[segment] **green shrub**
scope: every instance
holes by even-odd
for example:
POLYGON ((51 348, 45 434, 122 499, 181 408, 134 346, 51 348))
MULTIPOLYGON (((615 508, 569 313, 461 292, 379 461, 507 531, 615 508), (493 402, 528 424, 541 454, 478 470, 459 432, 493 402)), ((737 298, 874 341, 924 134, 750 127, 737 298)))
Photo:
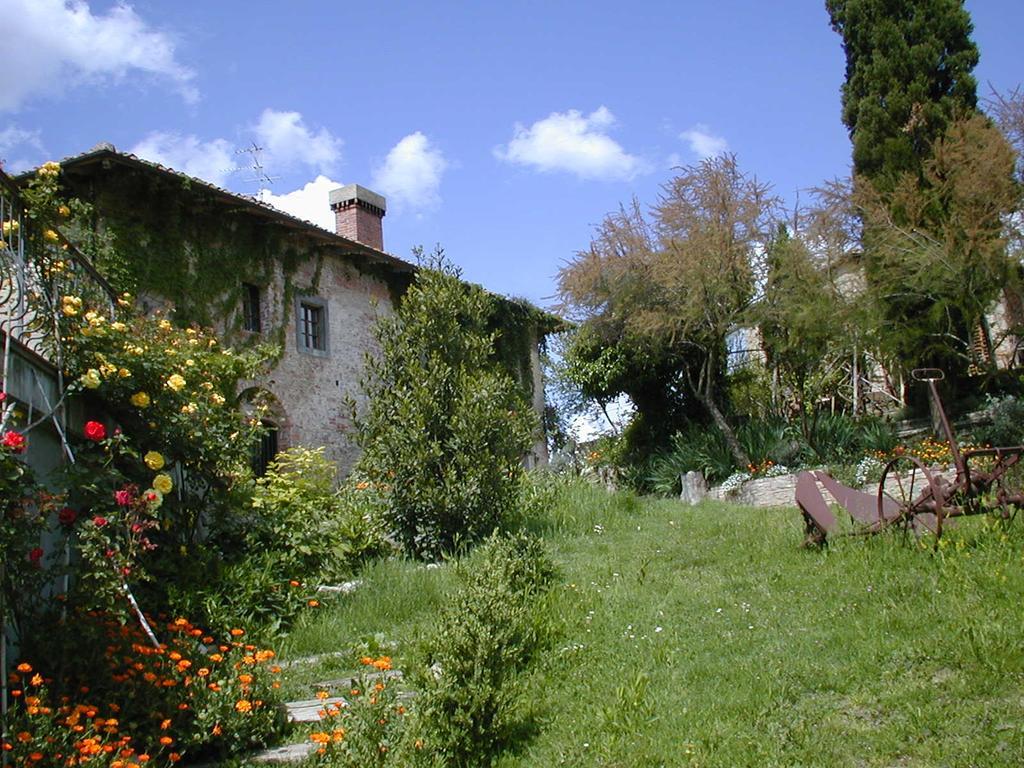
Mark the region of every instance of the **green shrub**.
POLYGON ((488 765, 507 743, 514 726, 518 696, 516 676, 544 644, 544 632, 535 609, 536 600, 553 579, 553 566, 539 539, 520 534, 511 536, 494 535, 475 551, 473 558, 459 565, 464 585, 439 618, 434 635, 425 646, 420 695, 417 700, 418 730, 424 753, 435 761, 434 765, 462 767, 488 765))
POLYGON ((975 430, 975 437, 981 443, 993 446, 1012 446, 1024 444, 1024 400, 1016 398, 1012 394, 1001 398, 989 398, 987 402, 985 412, 991 423, 975 430))
POLYGON ((492 298, 481 289, 461 282, 458 272, 438 255, 417 274, 393 318, 380 319, 376 332, 381 355, 367 357, 363 388, 369 399, 368 413, 355 418, 363 454, 358 469, 382 495, 389 527, 406 552, 418 557, 434 558, 485 538, 516 506, 522 457, 529 448, 535 420, 520 388, 492 357, 495 335, 487 330, 492 298))
POLYGON ((176 612, 201 618, 209 626, 223 629, 243 624, 273 635, 287 627, 313 596, 312 588, 321 583, 349 577, 361 561, 386 550, 378 502, 368 482, 351 480, 339 489, 334 488, 337 467, 323 455, 323 450, 298 447, 280 453, 254 487, 250 512, 237 520, 239 544, 224 555, 205 558, 202 548, 195 552, 196 562, 191 570, 200 576, 170 585, 171 603, 176 612))

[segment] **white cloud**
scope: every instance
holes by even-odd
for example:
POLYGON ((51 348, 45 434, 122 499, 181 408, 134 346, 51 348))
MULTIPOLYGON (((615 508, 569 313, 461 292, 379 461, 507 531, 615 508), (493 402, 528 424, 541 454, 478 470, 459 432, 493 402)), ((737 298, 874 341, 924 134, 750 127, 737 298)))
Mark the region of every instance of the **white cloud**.
POLYGON ((702 159, 707 159, 722 154, 728 150, 728 143, 725 138, 711 133, 710 128, 704 124, 698 124, 681 133, 679 138, 688 143, 692 152, 702 159))
POLYGON ((18 173, 39 165, 46 160, 46 152, 41 140, 39 131, 29 131, 11 125, 0 132, 0 162, 8 173, 18 173))
POLYGON ((646 168, 639 157, 628 154, 618 143, 608 136, 607 131, 616 123, 613 115, 606 107, 602 106, 586 117, 579 110, 570 110, 564 113, 554 113, 527 128, 518 122, 515 126, 513 137, 507 146, 496 148, 495 153, 498 158, 507 162, 533 167, 543 172, 554 171, 567 171, 586 179, 630 179, 646 168))
POLYGON ((331 232, 335 231, 335 217, 329 206, 328 200, 330 191, 343 185, 323 175, 318 175, 315 180, 306 184, 302 188, 280 195, 275 195, 267 189, 262 189, 258 196, 261 201, 268 203, 281 210, 313 223, 331 232))
POLYGON ((415 211, 423 211, 435 208, 440 204, 439 186, 448 163, 440 150, 433 146, 428 138, 422 133, 417 131, 401 139, 389 152, 382 166, 374 172, 371 184, 375 190, 382 194, 399 209, 407 207, 415 211))
MULTIPOLYGON (((301 113, 265 109, 256 124, 250 127, 261 150, 258 159, 264 171, 272 177, 281 172, 301 168, 325 172, 339 163, 341 156, 340 149, 342 142, 323 128, 314 133, 305 126, 301 113)), ((253 162, 253 157, 242 158, 238 156, 249 149, 222 138, 205 141, 194 135, 182 135, 176 132, 154 131, 129 150, 133 154, 224 187, 230 176, 253 162)))
POLYGON ((0 91, 0 110, 14 110, 30 97, 40 94, 57 95, 67 86, 121 80, 129 73, 145 73, 170 81, 188 103, 194 102, 199 96, 193 84, 194 73, 176 60, 174 42, 167 34, 153 30, 128 4, 118 3, 104 14, 94 15, 84 0, 4 0, 3 5, 3 44, 0 48, 0 71, 5 73, 4 84, 0 91))
POLYGON ((224 185, 229 175, 234 171, 236 160, 234 146, 223 138, 205 142, 192 135, 183 136, 173 132, 152 132, 128 151, 150 161, 161 164, 220 186, 224 185))
POLYGON ((253 128, 258 143, 266 152, 265 166, 272 171, 302 166, 307 166, 321 172, 329 172, 337 166, 341 159, 342 140, 334 136, 324 127, 314 133, 305 125, 302 114, 298 112, 279 111, 267 108, 262 113, 257 124, 253 128))

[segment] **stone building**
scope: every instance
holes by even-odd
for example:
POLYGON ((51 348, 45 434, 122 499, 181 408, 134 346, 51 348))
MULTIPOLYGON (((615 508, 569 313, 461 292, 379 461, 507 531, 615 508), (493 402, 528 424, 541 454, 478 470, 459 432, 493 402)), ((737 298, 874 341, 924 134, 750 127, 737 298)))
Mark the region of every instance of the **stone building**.
MULTIPOLYGON (((275 451, 296 445, 322 446, 343 471, 351 467, 359 451, 352 440, 349 398, 362 405, 359 385, 365 354, 375 352, 374 323, 379 316, 391 313, 414 277, 417 266, 382 250, 386 199, 354 183, 331 192, 329 203, 336 216, 336 232, 330 232, 249 197, 237 195, 196 178, 122 152, 107 144, 61 162, 61 183, 68 193, 94 205, 96 224, 116 246, 112 252, 129 255, 125 263, 99 264, 107 274, 122 276, 145 311, 173 308, 174 322, 214 327, 228 345, 241 346, 270 342, 280 350, 276 363, 262 380, 251 383, 269 392, 273 405, 260 461, 266 462, 275 451)), ((501 330, 499 355, 541 412, 544 398, 538 346, 558 320, 523 302, 497 298, 494 324, 501 330)), ((548 451, 540 433, 526 464, 545 463, 548 451)))

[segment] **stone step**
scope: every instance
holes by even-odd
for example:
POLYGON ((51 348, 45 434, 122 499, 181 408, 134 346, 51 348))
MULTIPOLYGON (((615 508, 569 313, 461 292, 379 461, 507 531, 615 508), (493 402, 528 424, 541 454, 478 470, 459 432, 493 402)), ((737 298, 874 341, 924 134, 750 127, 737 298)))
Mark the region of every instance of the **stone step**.
POLYGON ((311 753, 316 745, 312 742, 304 742, 295 744, 291 744, 264 750, 249 756, 247 761, 263 764, 276 764, 299 763, 306 759, 311 753))
POLYGON ((303 700, 285 703, 288 722, 316 722, 321 719, 320 712, 330 705, 342 707, 347 707, 348 703, 341 697, 336 696, 322 699, 303 700))

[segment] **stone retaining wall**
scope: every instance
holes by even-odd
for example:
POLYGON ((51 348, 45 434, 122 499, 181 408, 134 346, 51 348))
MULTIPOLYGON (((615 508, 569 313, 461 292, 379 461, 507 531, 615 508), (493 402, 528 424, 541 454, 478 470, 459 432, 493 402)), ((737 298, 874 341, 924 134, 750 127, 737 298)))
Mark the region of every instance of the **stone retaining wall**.
MULTIPOLYGON (((769 478, 761 478, 749 480, 732 492, 723 491, 721 485, 708 489, 707 498, 715 500, 755 507, 796 507, 795 500, 796 473, 769 478)), ((909 489, 909 483, 903 483, 908 492, 916 498, 927 485, 927 480, 919 473, 915 479, 913 488, 909 489)), ((893 476, 886 480, 886 492, 895 499, 899 500, 901 496, 898 479, 893 476)), ((955 468, 944 471, 936 471, 936 475, 940 476, 951 482, 955 479, 955 468)), ((861 488, 868 493, 877 493, 878 483, 872 483, 861 488)))

